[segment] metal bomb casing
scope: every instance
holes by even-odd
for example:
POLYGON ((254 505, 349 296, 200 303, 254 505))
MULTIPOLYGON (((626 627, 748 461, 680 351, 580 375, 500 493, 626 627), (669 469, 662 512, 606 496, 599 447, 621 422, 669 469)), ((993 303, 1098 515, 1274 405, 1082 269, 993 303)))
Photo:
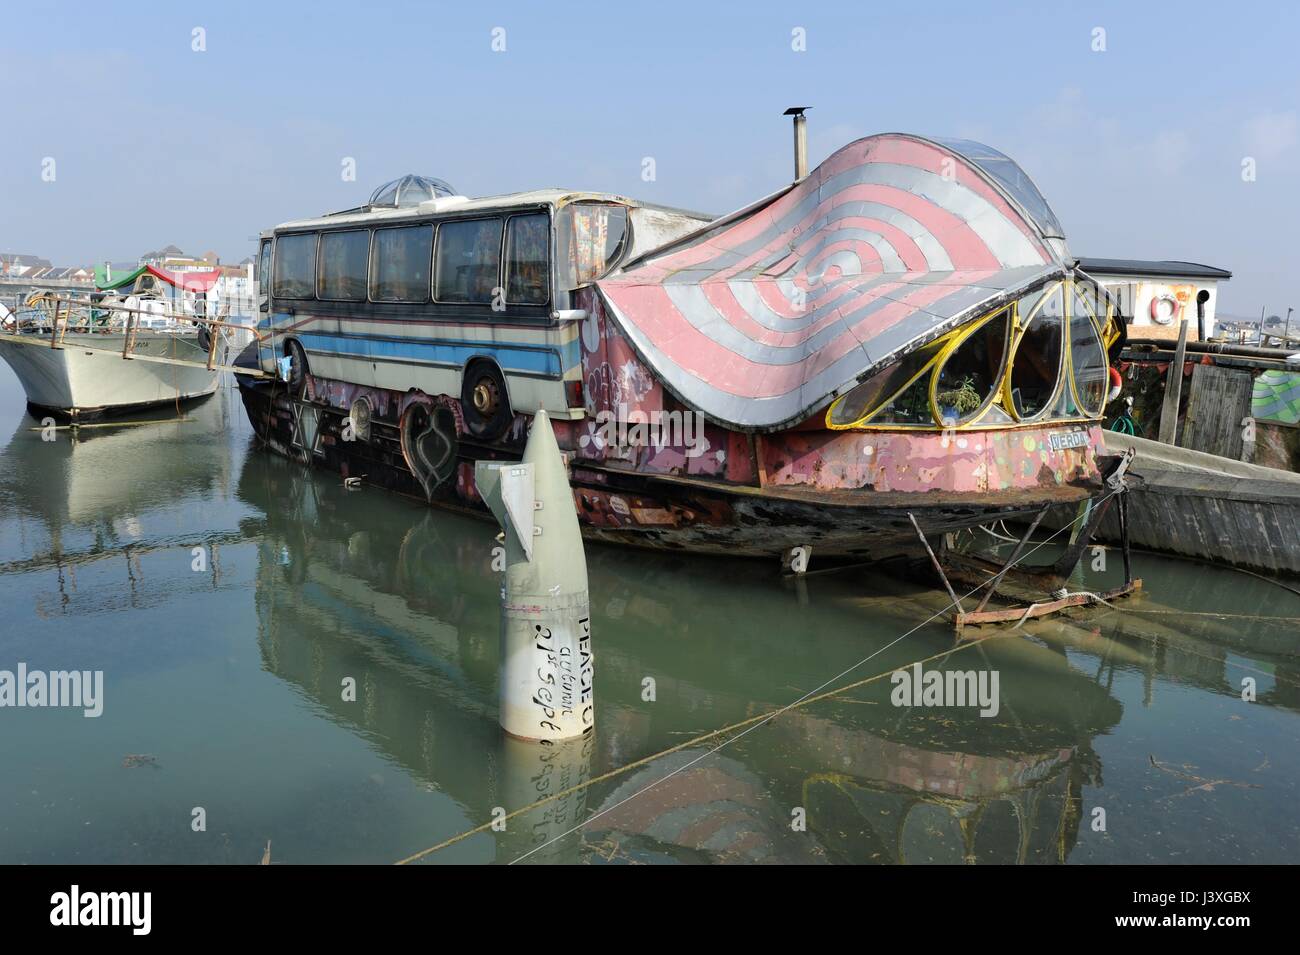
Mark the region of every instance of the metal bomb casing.
POLYGON ((506 558, 505 582, 502 594, 502 650, 499 723, 512 736, 535 740, 569 739, 590 732, 594 725, 593 668, 586 560, 567 470, 546 413, 540 410, 535 416, 522 459, 519 463, 477 462, 475 475, 478 491, 504 530, 506 558))

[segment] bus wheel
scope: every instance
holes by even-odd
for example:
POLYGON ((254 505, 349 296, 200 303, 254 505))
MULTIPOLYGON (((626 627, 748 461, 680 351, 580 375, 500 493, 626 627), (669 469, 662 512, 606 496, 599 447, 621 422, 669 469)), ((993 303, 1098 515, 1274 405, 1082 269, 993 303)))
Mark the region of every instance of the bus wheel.
POLYGON ((479 362, 466 368, 463 380, 461 402, 465 425, 470 434, 479 439, 487 441, 495 440, 505 433, 513 417, 504 379, 498 367, 491 362, 479 362))
POLYGON ((289 380, 288 384, 291 395, 300 396, 304 390, 309 371, 305 351, 299 342, 295 339, 289 341, 285 347, 285 352, 290 358, 289 380))

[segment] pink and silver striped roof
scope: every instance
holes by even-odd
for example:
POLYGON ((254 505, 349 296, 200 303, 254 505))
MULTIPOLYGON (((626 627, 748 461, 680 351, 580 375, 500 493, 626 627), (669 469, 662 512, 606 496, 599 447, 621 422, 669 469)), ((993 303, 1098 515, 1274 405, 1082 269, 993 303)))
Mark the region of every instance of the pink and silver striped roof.
POLYGON ((597 284, 607 308, 639 354, 682 402, 720 424, 747 430, 773 430, 804 419, 872 371, 1064 270, 1054 217, 1022 172, 1022 181, 1042 205, 1036 213, 1029 198, 1011 193, 1007 158, 978 144, 942 144, 910 135, 884 134, 859 140, 840 149, 794 187, 629 264, 597 284), (981 150, 1006 162, 992 174, 976 159, 981 150))

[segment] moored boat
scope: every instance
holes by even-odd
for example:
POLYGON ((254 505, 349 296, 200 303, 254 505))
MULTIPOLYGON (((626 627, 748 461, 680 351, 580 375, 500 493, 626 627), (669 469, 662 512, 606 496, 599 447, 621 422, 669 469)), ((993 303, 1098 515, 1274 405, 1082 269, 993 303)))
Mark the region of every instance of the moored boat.
POLYGON ((224 337, 218 323, 205 322, 202 309, 194 309, 218 273, 174 273, 146 266, 89 296, 64 298, 54 293, 34 293, 24 308, 7 316, 0 330, 0 356, 10 365, 23 387, 33 413, 80 422, 108 415, 128 413, 159 405, 178 404, 211 395, 218 386, 225 350, 224 337))
POLYGON ((358 210, 280 225, 262 239, 258 265, 267 293, 258 342, 235 362, 260 375, 281 368, 283 380, 238 378, 254 429, 272 450, 451 508, 481 509, 472 475, 475 460, 518 457, 534 411, 545 408, 568 457, 576 507, 588 538, 641 546, 727 554, 787 555, 796 548, 876 560, 918 548, 915 519, 928 537, 1103 494, 1099 426, 1109 387, 1108 349, 1116 339, 1112 301, 1074 262, 1054 213, 1025 173, 1010 158, 979 144, 888 133, 850 143, 790 187, 716 220, 609 195, 550 190, 470 201, 430 179, 393 183, 358 210))

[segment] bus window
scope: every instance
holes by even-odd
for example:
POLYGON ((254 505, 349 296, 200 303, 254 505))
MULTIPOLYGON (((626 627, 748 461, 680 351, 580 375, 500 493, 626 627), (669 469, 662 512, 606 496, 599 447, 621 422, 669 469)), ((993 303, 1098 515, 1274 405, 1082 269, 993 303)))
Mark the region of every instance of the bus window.
POLYGON ((430 225, 375 230, 371 254, 371 299, 377 302, 427 302, 429 298, 429 272, 432 255, 433 229, 430 225))
POLYGON ((324 300, 365 301, 367 292, 367 273, 369 253, 369 232, 365 230, 327 233, 321 235, 318 257, 317 297, 324 300))
POLYGON ((509 217, 507 228, 506 251, 506 300, 509 304, 532 305, 546 305, 549 299, 549 218, 545 213, 509 217))
POLYGON ((277 239, 274 262, 274 293, 277 298, 308 299, 313 297, 315 285, 315 266, 317 233, 282 235, 277 239))
POLYGON ((261 243, 257 266, 256 283, 256 293, 259 299, 260 308, 265 311, 270 289, 271 240, 265 238, 261 243))
POLYGON ((627 230, 627 207, 605 203, 574 203, 564 208, 558 225, 561 259, 565 264, 567 287, 574 288, 602 277, 623 252, 627 230))
POLYGON ((491 304, 498 285, 502 229, 501 218, 442 222, 439 227, 434 299, 439 302, 458 303, 491 304))

